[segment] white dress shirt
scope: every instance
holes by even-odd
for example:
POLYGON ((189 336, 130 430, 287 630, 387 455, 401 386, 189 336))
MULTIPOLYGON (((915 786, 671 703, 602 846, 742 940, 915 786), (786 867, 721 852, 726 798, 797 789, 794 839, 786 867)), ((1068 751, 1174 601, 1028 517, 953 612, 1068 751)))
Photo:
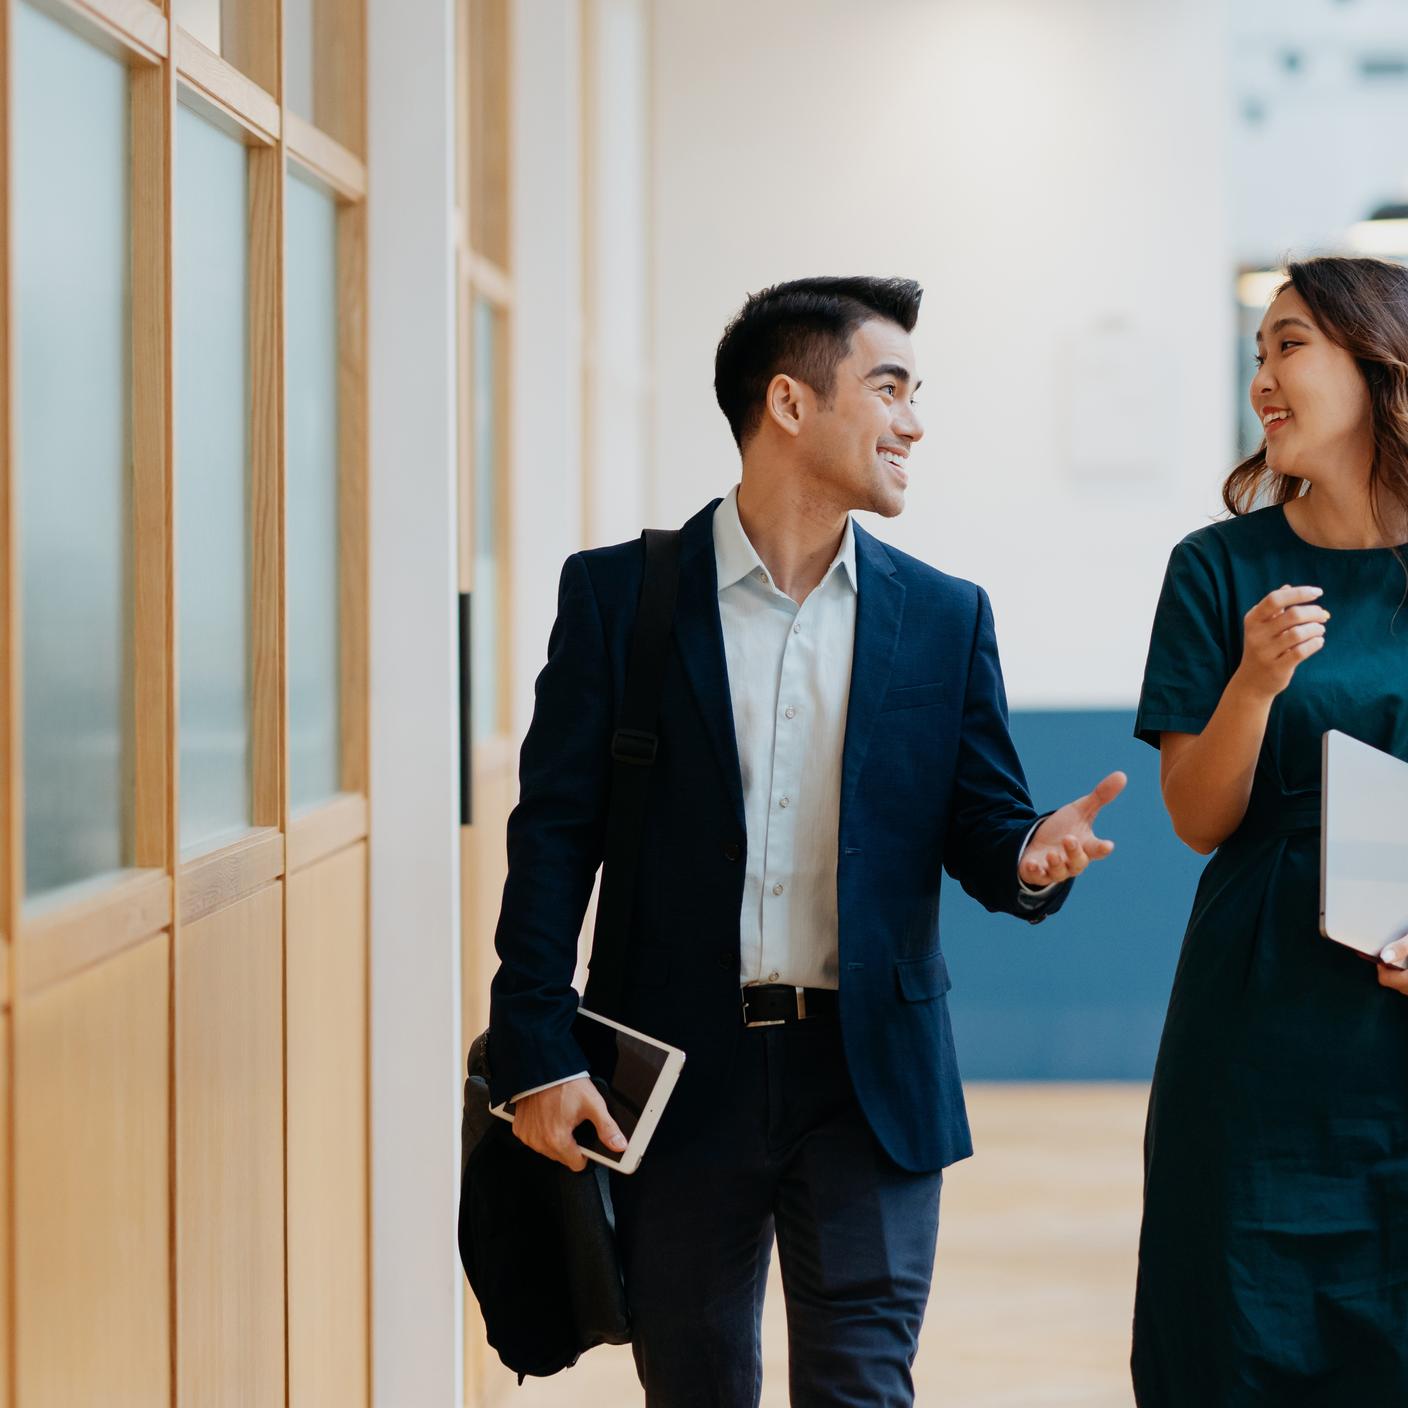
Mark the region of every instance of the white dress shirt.
POLYGON ((857 612, 857 584, 854 531, 849 516, 838 551, 820 582, 800 606, 777 587, 746 535, 738 515, 736 486, 717 508, 713 521, 719 606, 742 783, 747 841, 741 920, 741 981, 836 989, 838 985, 837 861, 842 763, 857 612))

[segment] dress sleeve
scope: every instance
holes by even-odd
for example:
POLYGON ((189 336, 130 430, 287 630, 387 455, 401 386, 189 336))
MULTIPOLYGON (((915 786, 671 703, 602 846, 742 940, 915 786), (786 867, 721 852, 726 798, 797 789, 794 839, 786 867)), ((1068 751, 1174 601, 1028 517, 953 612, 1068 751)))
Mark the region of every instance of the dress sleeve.
POLYGON ((1226 591, 1214 564, 1198 544, 1187 539, 1173 548, 1155 616, 1134 731, 1135 736, 1158 748, 1162 731, 1200 733, 1214 712, 1235 666, 1224 625, 1226 591))

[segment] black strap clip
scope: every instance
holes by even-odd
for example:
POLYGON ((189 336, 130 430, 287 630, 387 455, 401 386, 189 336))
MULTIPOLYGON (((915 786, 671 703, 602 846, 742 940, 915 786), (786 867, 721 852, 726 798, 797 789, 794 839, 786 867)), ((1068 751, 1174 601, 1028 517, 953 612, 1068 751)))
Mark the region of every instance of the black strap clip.
POLYGON ((615 761, 638 766, 652 766, 656 760, 659 742, 656 734, 628 728, 618 728, 612 737, 611 756, 615 761))

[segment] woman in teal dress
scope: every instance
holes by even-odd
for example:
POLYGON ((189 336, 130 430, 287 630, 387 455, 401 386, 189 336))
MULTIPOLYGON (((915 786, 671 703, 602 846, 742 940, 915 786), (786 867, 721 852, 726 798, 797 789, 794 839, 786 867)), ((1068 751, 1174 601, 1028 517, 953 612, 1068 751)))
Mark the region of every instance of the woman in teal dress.
POLYGON ((1155 622, 1135 733, 1160 749, 1163 796, 1178 836, 1211 859, 1201 878, 1179 960, 1151 1091, 1132 1365, 1140 1408, 1391 1408, 1408 1402, 1408 972, 1367 961, 1318 934, 1321 733, 1332 727, 1408 760, 1408 268, 1367 259, 1317 259, 1294 265, 1263 319, 1251 398, 1267 432, 1263 447, 1234 471, 1223 490, 1231 516, 1192 533, 1173 550, 1155 622))

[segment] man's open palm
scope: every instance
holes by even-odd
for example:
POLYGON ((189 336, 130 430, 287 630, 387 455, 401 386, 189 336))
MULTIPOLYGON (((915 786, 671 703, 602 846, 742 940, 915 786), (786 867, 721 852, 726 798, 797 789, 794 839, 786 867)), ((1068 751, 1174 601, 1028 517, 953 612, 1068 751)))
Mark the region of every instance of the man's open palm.
POLYGON ((1091 861, 1103 859, 1114 850, 1114 842, 1096 837, 1094 825, 1098 812, 1124 789, 1127 779, 1123 772, 1117 771, 1108 775, 1090 792, 1065 805, 1044 819, 1033 834, 1019 863, 1019 873, 1024 883, 1037 888, 1066 880, 1081 873, 1091 861))

